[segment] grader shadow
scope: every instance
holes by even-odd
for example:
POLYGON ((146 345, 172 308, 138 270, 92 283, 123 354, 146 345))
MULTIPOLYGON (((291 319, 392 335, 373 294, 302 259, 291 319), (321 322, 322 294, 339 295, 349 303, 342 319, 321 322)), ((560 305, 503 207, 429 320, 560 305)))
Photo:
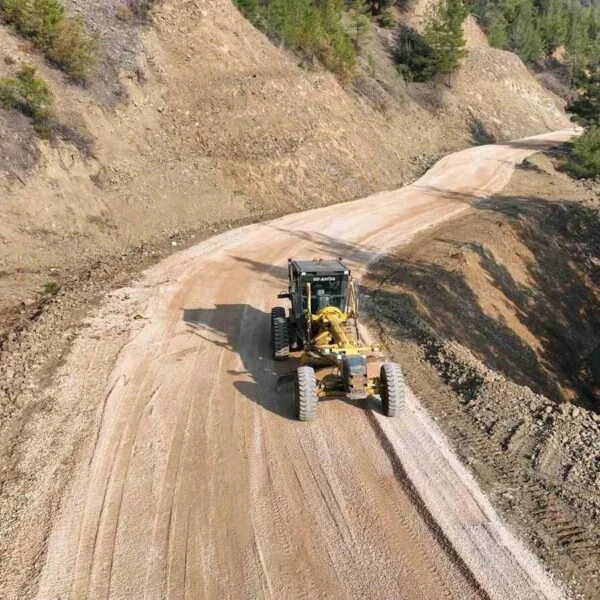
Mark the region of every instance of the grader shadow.
POLYGON ((241 395, 273 413, 290 420, 294 415, 293 398, 292 394, 277 394, 276 383, 283 370, 270 356, 270 343, 269 336, 270 318, 268 314, 249 304, 219 304, 211 308, 203 308, 183 309, 183 319, 189 331, 218 348, 224 349, 238 355, 242 364, 240 369, 230 369, 226 372, 234 378, 232 385, 241 395))
MULTIPOLYGON (((242 366, 238 369, 228 369, 227 373, 236 379, 231 383, 239 394, 270 412, 286 419, 295 420, 294 388, 292 375, 300 364, 299 353, 292 353, 288 360, 279 362, 274 360, 271 355, 270 328, 270 314, 248 304, 220 304, 212 308, 201 308, 183 309, 183 320, 190 332, 216 347, 239 355, 242 366)), ((380 403, 374 397, 364 401, 353 400, 340 396, 325 401, 341 401, 358 409, 381 411, 380 403)), ((326 369, 319 374, 328 374, 326 369)))

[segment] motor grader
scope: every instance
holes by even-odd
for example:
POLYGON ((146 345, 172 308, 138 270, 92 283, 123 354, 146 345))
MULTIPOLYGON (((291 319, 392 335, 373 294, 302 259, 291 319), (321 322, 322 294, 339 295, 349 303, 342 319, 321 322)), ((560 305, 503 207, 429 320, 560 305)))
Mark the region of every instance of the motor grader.
POLYGON ((292 303, 289 311, 279 305, 271 310, 272 351, 275 361, 287 360, 292 352, 299 352, 301 365, 292 375, 295 385, 296 416, 301 422, 315 419, 318 400, 333 397, 345 397, 355 400, 366 399, 370 396, 380 396, 384 414, 391 417, 398 415, 404 404, 405 388, 403 374, 398 364, 387 362, 380 367, 380 377, 369 377, 367 360, 380 350, 376 345, 366 346, 361 344, 358 326, 358 306, 356 290, 350 270, 339 260, 298 261, 290 259, 288 263, 289 291, 278 294, 278 299, 287 299, 292 303))

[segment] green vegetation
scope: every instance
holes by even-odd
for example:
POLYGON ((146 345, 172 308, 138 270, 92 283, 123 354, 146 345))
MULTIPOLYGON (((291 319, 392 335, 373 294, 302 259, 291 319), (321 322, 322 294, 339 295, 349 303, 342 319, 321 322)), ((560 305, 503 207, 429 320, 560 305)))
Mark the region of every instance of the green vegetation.
POLYGON ((34 122, 37 132, 48 138, 50 109, 52 102, 52 95, 46 83, 36 76, 36 69, 32 66, 23 66, 14 77, 0 77, 0 107, 16 110, 31 118, 34 122))
POLYGON ((429 81, 440 75, 449 76, 457 70, 461 61, 466 55, 466 43, 463 30, 463 23, 468 14, 468 10, 463 0, 443 0, 434 7, 427 18, 423 37, 413 29, 406 28, 400 32, 395 54, 395 59, 400 73, 407 81, 429 81))
POLYGON ((74 80, 82 82, 94 62, 94 56, 95 44, 89 34, 81 17, 75 17, 67 16, 60 0, 0 0, 0 17, 10 24, 22 35, 29 39, 42 50, 48 59, 62 69, 74 80))
POLYGON ((590 66, 581 72, 576 80, 576 86, 580 91, 579 96, 568 105, 567 109, 573 116, 573 120, 583 127, 600 127, 600 65, 590 66))
POLYGON ((365 3, 361 0, 354 0, 349 8, 349 31, 354 43, 356 50, 360 49, 370 30, 371 22, 371 16, 365 3))
POLYGON ((44 286, 43 290, 45 294, 56 296, 59 292, 61 288, 61 287, 57 282, 53 281, 49 282, 47 282, 44 286))
POLYGON ((472 0, 472 10, 484 27, 493 46, 513 51, 526 61, 535 61, 551 55, 555 50, 562 47, 566 50, 568 63, 573 67, 573 71, 589 62, 600 61, 600 0, 472 0))
POLYGON ((583 135, 570 144, 570 154, 569 158, 563 166, 562 169, 574 177, 581 179, 596 179, 600 178, 600 127, 596 126, 589 130, 583 135))
POLYGON ((343 80, 350 79, 356 63, 357 49, 342 20, 345 10, 345 0, 234 0, 242 13, 256 26, 278 41, 310 58, 316 58, 343 80))
POLYGON ((564 170, 573 176, 580 178, 596 179, 600 177, 600 65, 589 66, 579 74, 577 81, 580 92, 579 96, 568 106, 568 110, 573 114, 573 120, 588 130, 570 145, 570 156, 568 160, 563 166, 564 170))
POLYGON ((380 26, 386 28, 390 29, 395 28, 397 24, 395 18, 389 10, 385 10, 376 18, 380 26))
MULTIPOLYGON (((384 27, 394 28, 397 24, 389 8, 394 5, 406 7, 408 0, 235 0, 236 5, 248 20, 275 40, 311 59, 316 58, 327 68, 335 73, 344 81, 352 77, 359 52, 374 20, 384 27)), ((400 33, 396 57, 399 72, 409 81, 428 81, 439 75, 449 75, 457 69, 466 52, 462 24, 468 13, 467 0, 441 0, 429 16, 424 37, 419 36, 415 31, 405 30, 400 33)))
POLYGON ((406 27, 401 30, 399 34, 394 56, 398 71, 403 78, 409 82, 415 81, 420 82, 427 81, 430 77, 425 67, 429 63, 431 55, 431 49, 424 39, 416 30, 406 27))

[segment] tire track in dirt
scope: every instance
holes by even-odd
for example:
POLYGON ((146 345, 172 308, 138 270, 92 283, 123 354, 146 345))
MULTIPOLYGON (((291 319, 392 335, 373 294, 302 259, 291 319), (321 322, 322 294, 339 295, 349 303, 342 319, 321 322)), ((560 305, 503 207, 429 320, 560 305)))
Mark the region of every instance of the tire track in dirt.
MULTIPOLYGON (((519 474, 517 470, 507 469, 505 450, 511 444, 518 444, 517 451, 513 450, 514 462, 519 461, 530 455, 537 442, 533 439, 526 445, 518 439, 519 426, 507 432, 503 427, 492 427, 487 436, 478 430, 472 429, 457 433, 464 447, 470 447, 474 456, 484 456, 494 469, 497 481, 497 487, 507 493, 522 496, 529 496, 537 507, 534 514, 537 523, 542 524, 549 537, 562 540, 556 550, 561 555, 565 565, 565 570, 569 572, 569 562, 573 571, 576 567, 573 557, 585 572, 586 560, 589 556, 600 552, 600 539, 597 533, 582 526, 568 516, 572 512, 565 509, 564 503, 558 499, 549 497, 548 492, 537 480, 519 474)), ((561 442, 552 438, 543 446, 538 459, 544 463, 543 469, 554 472, 565 470, 560 460, 553 456, 552 446, 561 442)), ((588 574, 592 583, 594 566, 589 564, 588 574)), ((521 513, 518 502, 514 506, 516 513, 521 513)), ((522 512, 522 518, 526 518, 526 514, 522 512)))
POLYGON ((457 551, 432 513, 422 501, 418 490, 405 469, 396 449, 374 413, 369 413, 367 417, 369 422, 388 457, 393 468, 395 477, 406 490, 419 514, 437 538, 440 544, 444 548, 472 585, 484 599, 489 600, 490 597, 481 586, 473 573, 457 551))

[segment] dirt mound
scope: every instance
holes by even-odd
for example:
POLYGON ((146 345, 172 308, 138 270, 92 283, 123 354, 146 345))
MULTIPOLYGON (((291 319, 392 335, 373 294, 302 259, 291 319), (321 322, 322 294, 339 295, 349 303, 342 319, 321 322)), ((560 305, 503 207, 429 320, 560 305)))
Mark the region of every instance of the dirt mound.
POLYGON ((510 516, 534 549, 589 598, 597 598, 597 579, 600 575, 600 493, 600 421, 596 364, 600 326, 600 203, 596 195, 554 172, 550 160, 541 157, 520 170, 503 196, 481 202, 467 215, 430 232, 398 252, 373 272, 373 285, 383 277, 385 284, 375 291, 373 309, 382 314, 381 328, 389 331, 390 344, 407 371, 411 385, 453 438, 456 447, 487 487, 498 506, 510 516), (449 387, 439 389, 439 378, 449 387))
POLYGON ((2 207, 0 259, 0 306, 12 305, 15 300, 35 301, 42 286, 83 269, 93 261, 145 241, 192 229, 206 230, 240 218, 257 218, 362 196, 379 189, 399 187, 427 167, 435 157, 478 140, 523 135, 564 126, 567 118, 514 57, 494 50, 475 48, 453 86, 405 86, 388 57, 394 36, 382 30, 372 37, 355 83, 344 90, 333 77, 316 66, 298 65, 297 57, 276 46, 244 20, 228 0, 169 0, 156 6, 151 27, 118 19, 118 2, 95 3, 88 0, 71 3, 98 33, 100 65, 87 90, 69 85, 5 27, 0 28, 0 51, 17 65, 0 62, 0 74, 13 70, 22 62, 34 62, 53 88, 59 120, 92 137, 93 143, 87 154, 68 142, 32 144, 31 130, 24 132, 22 149, 14 146, 14 136, 1 137, 2 153, 9 160, 0 164, 0 179, 6 200, 2 207))
POLYGON ((463 28, 468 49, 479 48, 490 48, 490 45, 486 36, 474 17, 471 15, 466 18, 463 28))

